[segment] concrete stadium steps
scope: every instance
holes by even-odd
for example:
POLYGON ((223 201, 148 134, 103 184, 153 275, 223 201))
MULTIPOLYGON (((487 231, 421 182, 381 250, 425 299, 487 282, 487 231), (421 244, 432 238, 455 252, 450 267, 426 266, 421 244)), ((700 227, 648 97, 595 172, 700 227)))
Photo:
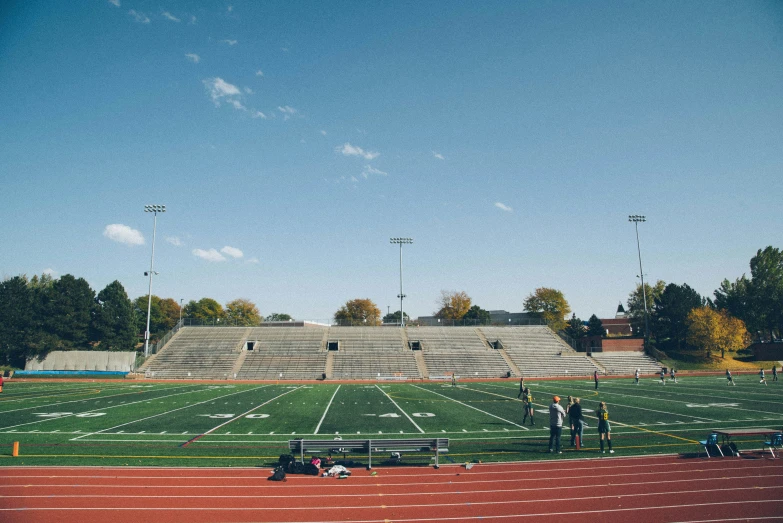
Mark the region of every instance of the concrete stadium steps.
POLYGON ((403 336, 403 330, 396 327, 340 327, 338 326, 329 328, 328 338, 328 342, 339 342, 339 351, 347 350, 354 351, 358 350, 365 351, 381 350, 388 351, 398 351, 407 350, 403 336))
POLYGON ((409 350, 404 352, 400 351, 385 351, 381 349, 374 349, 374 351, 345 351, 341 350, 333 353, 332 379, 376 379, 380 376, 384 378, 397 376, 417 380, 420 376, 414 353, 409 350))
POLYGON ((188 327, 180 330, 179 335, 170 342, 144 369, 147 376, 156 379, 233 379, 232 369, 239 354, 248 329, 244 327, 188 327))
POLYGON ((320 379, 326 370, 327 352, 315 353, 304 353, 296 355, 273 352, 257 352, 247 353, 245 360, 237 375, 237 379, 258 380, 307 380, 320 379))
POLYGON ((452 351, 469 350, 489 350, 489 348, 483 340, 475 327, 408 327, 407 335, 410 342, 417 341, 421 342, 422 350, 435 350, 444 349, 452 351))
POLYGON ((506 354, 519 369, 523 377, 532 376, 538 377, 553 376, 585 376, 592 375, 595 370, 603 371, 595 363, 586 356, 575 351, 546 326, 523 326, 519 327, 481 327, 480 329, 490 344, 499 340, 506 354))
POLYGON ((656 360, 638 351, 614 351, 610 352, 593 352, 592 357, 601 365, 606 369, 606 373, 610 375, 633 375, 636 369, 639 369, 641 374, 658 374, 661 369, 661 364, 656 360))
POLYGON ((472 350, 423 349, 422 354, 429 373, 429 377, 449 375, 453 373, 464 378, 492 378, 505 377, 511 369, 500 354, 493 350, 470 351, 472 350))
POLYGON ((328 327, 257 327, 251 328, 246 341, 255 343, 254 351, 258 350, 263 351, 269 350, 277 352, 297 353, 306 352, 319 352, 323 350, 322 345, 324 334, 328 331, 328 327))

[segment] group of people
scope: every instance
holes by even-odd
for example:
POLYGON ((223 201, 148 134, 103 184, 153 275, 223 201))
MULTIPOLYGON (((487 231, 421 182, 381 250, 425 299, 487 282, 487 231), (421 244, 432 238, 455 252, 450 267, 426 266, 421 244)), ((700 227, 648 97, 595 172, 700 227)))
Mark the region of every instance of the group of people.
MULTIPOLYGON (((570 429, 570 445, 580 447, 583 440, 584 428, 588 426, 584 418, 580 398, 569 396, 566 409, 560 405, 560 397, 555 395, 549 409, 549 422, 550 428, 549 453, 562 453, 561 444, 562 429, 567 416, 570 429)), ((601 401, 596 412, 601 453, 605 453, 605 443, 607 444, 609 453, 613 453, 611 441, 611 430, 606 402, 601 401)), ((524 415, 522 425, 524 425, 529 415, 531 421, 531 425, 535 425, 533 414, 534 410, 532 393, 524 383, 524 378, 520 378, 520 390, 517 398, 522 398, 524 415)), ((596 375, 596 386, 598 380, 596 375)))
MULTIPOLYGON (((730 370, 727 369, 726 372, 727 386, 729 385, 736 386, 733 376, 730 370)), ((763 368, 761 368, 758 373, 760 379, 759 383, 762 384, 767 385, 767 382, 765 372, 763 368)), ((775 364, 772 368, 772 382, 778 381, 778 371, 775 364)))

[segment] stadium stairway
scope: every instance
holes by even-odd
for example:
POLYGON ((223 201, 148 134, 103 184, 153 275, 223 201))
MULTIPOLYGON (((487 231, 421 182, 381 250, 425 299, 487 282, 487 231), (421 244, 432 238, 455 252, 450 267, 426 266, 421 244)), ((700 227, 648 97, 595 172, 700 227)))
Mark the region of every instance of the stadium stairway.
POLYGON ((518 377, 522 375, 521 371, 514 361, 511 359, 504 349, 497 349, 497 351, 504 359, 511 370, 513 375, 518 377))
POLYGON ((334 362, 334 352, 327 352, 327 357, 324 372, 326 376, 326 379, 332 379, 333 374, 334 362))
POLYGON ((413 351, 420 377, 427 378, 429 377, 429 371, 421 351, 413 351))

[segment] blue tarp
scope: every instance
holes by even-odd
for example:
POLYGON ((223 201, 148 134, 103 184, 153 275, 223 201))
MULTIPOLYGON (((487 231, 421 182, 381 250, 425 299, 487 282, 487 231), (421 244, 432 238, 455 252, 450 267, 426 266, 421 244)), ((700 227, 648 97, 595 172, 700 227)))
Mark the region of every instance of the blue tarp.
POLYGON ((128 372, 120 371, 98 371, 76 370, 18 370, 14 372, 14 377, 20 376, 35 376, 48 375, 71 376, 124 376, 128 374, 128 372))

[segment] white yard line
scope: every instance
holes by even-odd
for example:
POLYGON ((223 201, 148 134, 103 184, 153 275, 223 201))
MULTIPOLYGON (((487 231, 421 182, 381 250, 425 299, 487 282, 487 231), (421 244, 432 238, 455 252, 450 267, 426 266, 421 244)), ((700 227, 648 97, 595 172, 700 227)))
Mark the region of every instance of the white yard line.
MULTIPOLYGON (((270 385, 264 385, 255 388, 231 393, 226 395, 208 399, 203 401, 188 405, 175 409, 132 421, 115 426, 82 435, 71 439, 70 441, 74 441, 98 434, 121 427, 150 419, 195 406, 221 399, 227 397, 264 388, 270 385)), ((126 406, 131 404, 125 404, 119 406, 126 406)))
POLYGON ((263 403, 221 424, 209 430, 198 436, 199 437, 207 436, 220 428, 233 422, 272 402, 290 393, 300 389, 301 386, 289 390, 275 397, 270 399, 263 403))
POLYGON ((334 399, 341 386, 340 384, 337 388, 330 399, 318 424, 314 432, 314 435, 318 434, 321 426, 325 418, 334 399))
POLYGON ((481 413, 511 424, 525 430, 529 430, 528 428, 490 413, 477 408, 473 406, 459 401, 444 395, 416 385, 411 384, 412 386, 433 394, 437 395, 450 400, 454 402, 477 411, 481 413))
POLYGON ((418 429, 420 433, 424 433, 425 431, 415 423, 412 419, 393 399, 384 391, 376 384, 376 388, 383 393, 408 420, 418 429))

